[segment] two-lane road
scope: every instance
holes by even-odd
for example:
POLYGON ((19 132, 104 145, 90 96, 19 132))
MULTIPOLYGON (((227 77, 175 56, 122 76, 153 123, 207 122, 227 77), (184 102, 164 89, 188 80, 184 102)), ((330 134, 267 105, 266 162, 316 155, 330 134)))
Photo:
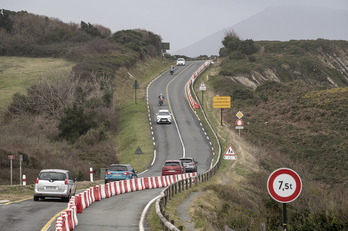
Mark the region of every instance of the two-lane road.
MULTIPOLYGON (((150 128, 154 138, 154 149, 156 154, 156 158, 153 164, 139 177, 160 176, 163 163, 169 159, 178 159, 183 156, 187 156, 194 157, 198 163, 198 172, 201 173, 209 169, 213 157, 208 138, 204 135, 196 117, 188 103, 185 91, 185 86, 194 72, 203 64, 203 60, 196 62, 186 62, 186 66, 176 66, 174 76, 167 72, 159 77, 148 86, 148 96, 150 120, 150 128), (170 110, 175 120, 172 124, 156 124, 156 114, 160 108, 170 110), (166 98, 163 106, 158 106, 158 96, 162 92, 166 98)), ((142 212, 149 201, 159 195, 162 188, 140 191, 118 195, 92 204, 89 208, 85 209, 82 214, 78 214, 79 225, 73 230, 79 231, 86 230, 139 230, 139 221, 142 212)), ((0 205, 0 230, 39 230, 55 215, 67 207, 66 203, 59 202, 54 200, 34 202, 32 199, 7 205, 0 205)), ((55 220, 47 230, 54 231, 55 220)))

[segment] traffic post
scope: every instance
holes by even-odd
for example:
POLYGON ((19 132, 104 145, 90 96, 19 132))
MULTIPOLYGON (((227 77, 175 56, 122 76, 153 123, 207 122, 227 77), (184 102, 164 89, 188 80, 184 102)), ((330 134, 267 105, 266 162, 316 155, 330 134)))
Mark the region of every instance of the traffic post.
POLYGON ((140 164, 140 154, 144 154, 143 153, 139 146, 138 145, 137 151, 136 149, 135 154, 138 154, 138 164, 140 164))
POLYGON ((226 151, 225 151, 224 155, 224 159, 229 160, 230 160, 229 163, 229 186, 230 184, 230 174, 231 164, 231 160, 236 160, 236 154, 231 144, 230 144, 226 151))
POLYGON ((11 184, 12 186, 12 160, 16 158, 15 157, 14 155, 10 155, 9 154, 8 159, 10 159, 10 170, 11 184))
POLYGON ((243 129, 244 129, 243 125, 244 123, 242 119, 241 118, 243 117, 243 113, 239 111, 236 115, 238 119, 236 121, 236 129, 238 129, 239 131, 239 143, 240 141, 240 130, 243 129))
POLYGON ((90 182, 93 182, 93 169, 91 166, 90 171, 90 182))
POLYGON ((281 168, 274 171, 269 177, 267 183, 267 187, 269 195, 275 200, 283 204, 283 230, 285 231, 287 228, 286 207, 286 203, 289 203, 293 201, 300 195, 302 188, 302 183, 301 179, 297 173, 291 169, 285 168, 281 168))
POLYGON ((202 92, 202 104, 201 104, 203 108, 203 93, 206 89, 206 86, 203 81, 200 85, 199 90, 203 91, 202 92))

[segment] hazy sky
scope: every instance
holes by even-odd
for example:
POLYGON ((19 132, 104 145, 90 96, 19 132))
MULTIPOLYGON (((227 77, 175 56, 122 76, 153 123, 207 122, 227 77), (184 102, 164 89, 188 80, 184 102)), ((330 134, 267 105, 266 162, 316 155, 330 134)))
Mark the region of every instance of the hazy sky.
POLYGON ((77 0, 0 0, 0 9, 4 9, 14 11, 19 11, 24 10, 30 13, 56 18, 67 23, 71 22, 78 23, 82 21, 94 24, 99 24, 111 29, 112 33, 125 29, 145 29, 159 35, 163 38, 163 42, 170 42, 170 48, 169 53, 190 45, 216 32, 231 26, 269 7, 275 6, 290 5, 317 6, 348 10, 348 0, 174 0, 77 0))

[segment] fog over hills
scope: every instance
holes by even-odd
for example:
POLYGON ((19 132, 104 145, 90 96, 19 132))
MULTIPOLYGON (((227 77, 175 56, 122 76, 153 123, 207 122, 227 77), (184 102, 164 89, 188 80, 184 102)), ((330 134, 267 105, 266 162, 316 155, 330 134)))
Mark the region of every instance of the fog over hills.
POLYGON ((221 42, 225 36, 225 32, 233 29, 238 34, 242 40, 247 39, 253 39, 254 41, 265 40, 273 40, 284 41, 306 39, 315 39, 320 38, 332 40, 348 40, 348 11, 337 9, 291 6, 287 7, 276 7, 268 8, 263 11, 240 22, 235 25, 219 31, 189 46, 171 53, 173 55, 185 55, 191 57, 196 57, 200 55, 219 55, 219 49, 223 46, 221 42))

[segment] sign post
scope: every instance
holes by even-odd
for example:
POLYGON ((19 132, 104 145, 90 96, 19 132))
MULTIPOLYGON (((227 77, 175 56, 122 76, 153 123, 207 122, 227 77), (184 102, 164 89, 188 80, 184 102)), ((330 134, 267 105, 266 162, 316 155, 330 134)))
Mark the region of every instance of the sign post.
POLYGON ((143 153, 139 146, 138 147, 135 153, 136 154, 138 154, 138 164, 140 164, 140 154, 144 154, 143 153))
POLYGON ((213 97, 213 108, 220 108, 221 110, 221 127, 222 125, 222 109, 225 108, 231 108, 231 97, 229 96, 215 96, 217 97, 213 97))
POLYGON ((22 184, 22 169, 23 155, 18 156, 20 157, 20 184, 22 184))
POLYGON ((139 89, 139 84, 137 80, 135 80, 135 82, 133 84, 133 89, 135 89, 135 104, 137 104, 136 101, 136 89, 139 89))
POLYGON ((11 184, 12 186, 12 160, 16 158, 15 157, 14 155, 10 155, 9 154, 8 159, 10 159, 10 170, 11 184))
POLYGON ((298 197, 301 192, 302 188, 302 183, 301 179, 298 174, 294 171, 290 169, 286 168, 281 168, 274 171, 269 177, 267 183, 267 187, 269 195, 275 200, 283 204, 283 230, 285 231, 287 228, 286 207, 286 203, 292 202, 298 197))
POLYGON ((230 160, 229 163, 229 186, 230 184, 230 174, 231 164, 231 160, 236 160, 236 154, 231 144, 230 144, 226 151, 225 151, 224 155, 224 159, 229 160, 230 160))
POLYGON ((206 85, 204 83, 203 81, 200 85, 199 91, 200 89, 202 92, 202 108, 203 106, 203 93, 206 89, 206 85))
POLYGON ((239 141, 240 143, 240 129, 244 129, 243 124, 244 124, 242 119, 241 118, 243 117, 243 113, 239 111, 236 115, 238 118, 238 120, 236 120, 236 126, 237 124, 236 129, 238 129, 239 131, 239 141))

